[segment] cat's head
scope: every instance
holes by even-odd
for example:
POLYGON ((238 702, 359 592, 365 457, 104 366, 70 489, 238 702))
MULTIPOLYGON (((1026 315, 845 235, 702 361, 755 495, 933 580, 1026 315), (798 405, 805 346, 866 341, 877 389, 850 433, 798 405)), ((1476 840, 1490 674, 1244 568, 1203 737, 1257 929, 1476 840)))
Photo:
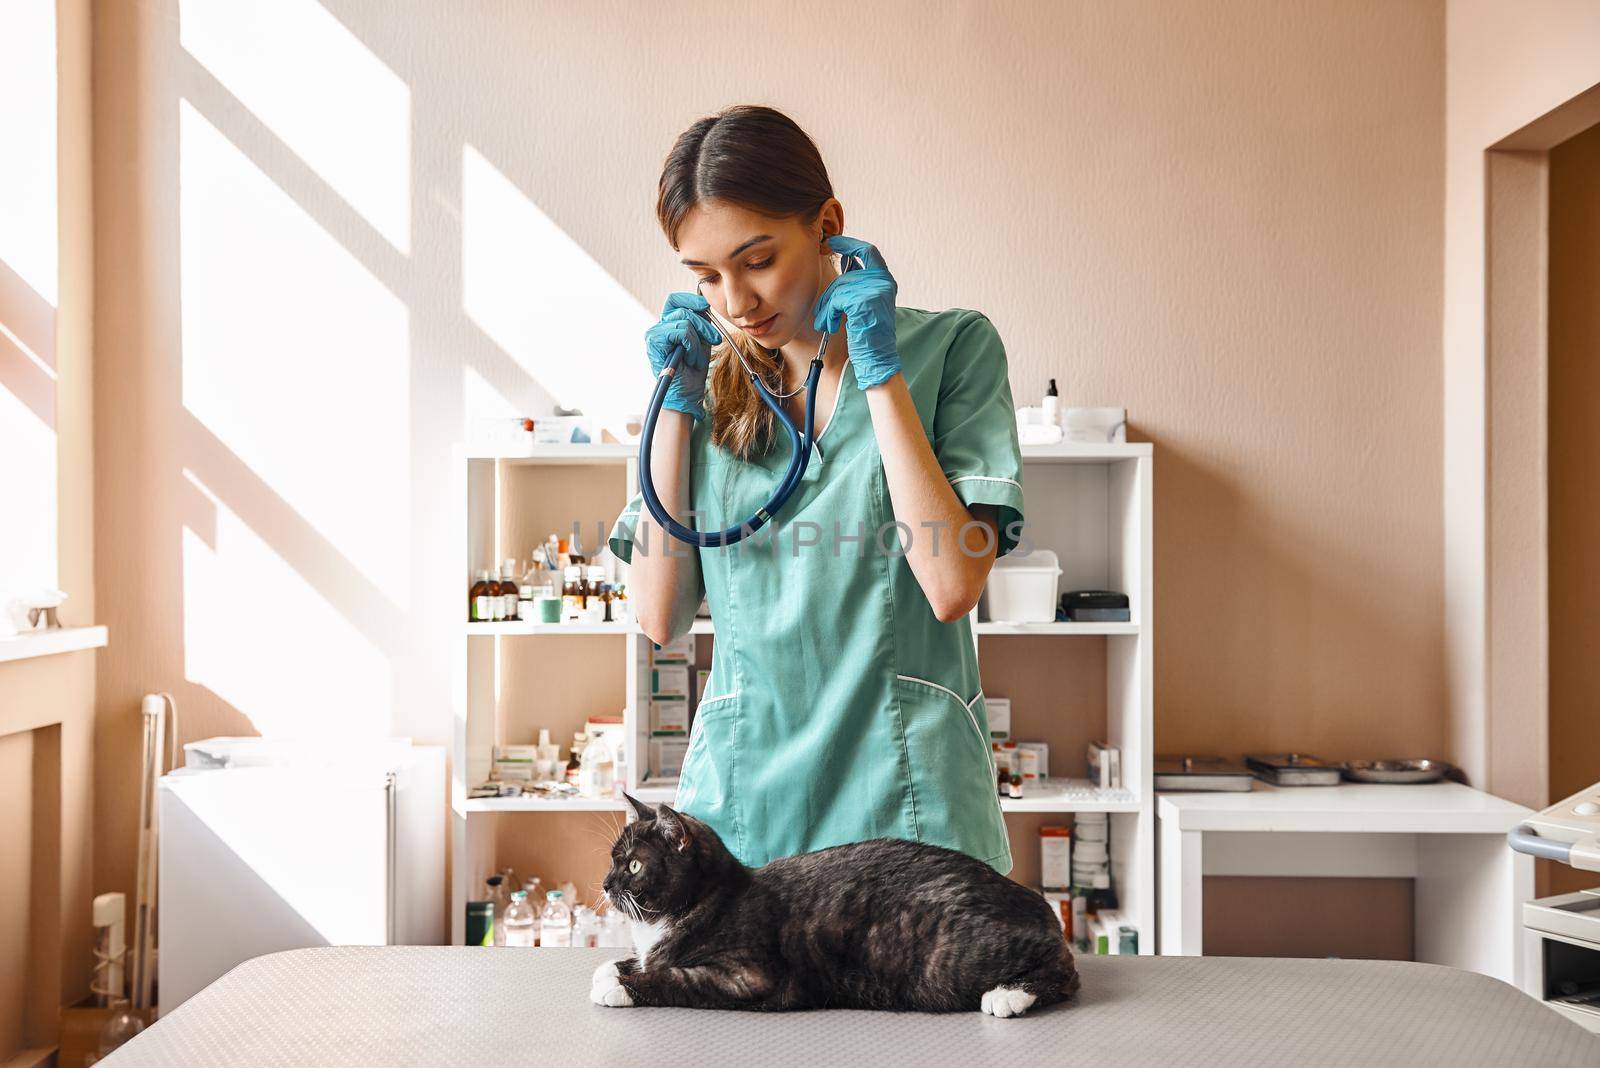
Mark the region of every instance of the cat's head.
POLYGON ((664 804, 652 807, 624 793, 637 818, 623 826, 611 849, 611 867, 602 885, 609 899, 631 919, 649 922, 673 918, 687 912, 692 905, 743 868, 706 823, 679 812, 664 804))

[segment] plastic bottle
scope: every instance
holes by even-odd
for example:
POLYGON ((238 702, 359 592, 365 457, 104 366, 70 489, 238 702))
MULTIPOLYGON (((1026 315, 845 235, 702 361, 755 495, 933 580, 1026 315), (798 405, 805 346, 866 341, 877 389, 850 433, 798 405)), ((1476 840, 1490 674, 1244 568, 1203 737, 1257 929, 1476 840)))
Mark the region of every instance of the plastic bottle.
POLYGON ((527 893, 519 888, 510 895, 511 900, 506 910, 504 922, 505 932, 505 946, 512 947, 533 948, 535 944, 535 918, 533 910, 527 900, 527 893))
POLYGON ((541 915, 546 902, 546 895, 540 878, 536 876, 530 876, 524 883, 522 888, 527 895, 527 899, 536 917, 541 915))
POLYGON ((1042 414, 1044 424, 1053 426, 1059 425, 1059 399, 1055 379, 1051 378, 1042 401, 1042 414))
POLYGON ((602 945, 617 948, 628 948, 632 945, 631 936, 627 918, 619 911, 613 908, 602 915, 602 945))
POLYGON ((596 735, 583 747, 578 778, 579 793, 586 797, 597 798, 611 798, 614 780, 614 758, 610 747, 603 735, 596 735))
POLYGON ((579 948, 594 948, 600 946, 601 926, 597 915, 594 910, 584 905, 578 905, 574 910, 572 934, 572 946, 579 948))
POLYGON ((547 948, 570 947, 572 943, 572 922, 571 913, 565 901, 561 890, 553 889, 547 894, 547 902, 541 917, 539 941, 541 946, 547 948))
POLYGON ((489 891, 489 899, 493 906, 494 917, 493 926, 493 941, 496 946, 506 945, 505 936, 504 915, 509 903, 503 875, 496 873, 486 880, 489 891))

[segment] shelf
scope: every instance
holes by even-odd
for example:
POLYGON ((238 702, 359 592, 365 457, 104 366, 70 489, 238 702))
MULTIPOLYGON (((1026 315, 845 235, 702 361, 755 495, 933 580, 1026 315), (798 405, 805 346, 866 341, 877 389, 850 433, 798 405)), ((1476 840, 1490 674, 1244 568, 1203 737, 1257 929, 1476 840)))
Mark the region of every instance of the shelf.
POLYGON ((635 790, 629 791, 632 796, 643 802, 650 804, 666 803, 670 805, 676 800, 678 789, 678 779, 660 780, 643 784, 635 790))
POLYGON ((467 813, 505 812, 576 812, 623 811, 628 807, 623 800, 595 798, 557 798, 520 796, 515 797, 475 798, 465 800, 462 810, 467 813))
MULTIPOLYGON (((1086 780, 1046 779, 1029 789, 1023 799, 1000 798, 1001 810, 1009 812, 1131 812, 1140 810, 1139 804, 1128 790, 1105 791, 1089 786, 1086 780)), ((504 812, 560 812, 624 811, 628 806, 624 800, 581 798, 516 797, 512 798, 478 798, 465 801, 462 810, 467 813, 504 812)), ((677 797, 677 783, 643 785, 630 793, 639 800, 649 804, 672 803, 677 797)))
POLYGON ((1048 778, 1025 789, 1025 796, 1020 799, 1000 798, 1000 807, 1007 812, 1138 812, 1141 807, 1133 792, 1127 789, 1105 790, 1090 786, 1088 780, 1048 778))
MULTIPOLYGON (((637 624, 602 623, 596 624, 514 622, 465 623, 466 633, 471 636, 544 635, 608 635, 643 634, 637 624)), ((1033 623, 981 622, 973 625, 974 632, 980 635, 1133 635, 1139 633, 1139 625, 1131 622, 1067 622, 1033 623)), ((691 627, 691 634, 708 635, 715 633, 713 620, 697 619, 691 627)))
POLYGON ((1084 444, 1063 442, 1049 445, 1022 445, 1020 449, 1024 462, 1087 463, 1103 463, 1152 457, 1154 446, 1150 443, 1128 443, 1084 444))
POLYGON ((0 662, 11 661, 99 648, 108 645, 108 629, 104 626, 82 626, 33 631, 0 640, 0 662))
MULTIPOLYGON (((513 455, 468 452, 465 457, 470 460, 496 460, 513 465, 539 465, 624 464, 638 456, 638 443, 593 443, 582 444, 535 445, 530 452, 513 455)), ((1154 453, 1151 443, 1123 443, 1089 444, 1063 442, 1049 445, 1021 445, 1020 450, 1024 462, 1103 463, 1150 457, 1154 453)))
POLYGON ((1139 633, 1139 625, 1131 622, 1066 622, 1032 623, 980 622, 973 625, 974 632, 979 635, 1131 635, 1139 633))
MULTIPOLYGON (((535 796, 523 796, 512 798, 483 798, 467 799, 463 804, 462 811, 468 813, 497 812, 570 812, 625 811, 629 807, 625 800, 592 798, 555 798, 535 796)), ((650 782, 628 792, 635 798, 648 804, 673 803, 677 794, 677 780, 650 782)))
MULTIPOLYGON (((470 636, 546 635, 622 635, 643 633, 637 624, 608 623, 588 624, 566 623, 541 623, 526 621, 465 623, 466 633, 470 636)), ((714 634, 712 622, 706 619, 699 619, 691 626, 691 634, 714 634)))
POLYGON ((534 445, 530 453, 508 455, 468 452, 466 458, 470 460, 496 460, 513 465, 534 465, 543 464, 566 465, 597 464, 623 464, 638 456, 639 444, 609 443, 534 445))

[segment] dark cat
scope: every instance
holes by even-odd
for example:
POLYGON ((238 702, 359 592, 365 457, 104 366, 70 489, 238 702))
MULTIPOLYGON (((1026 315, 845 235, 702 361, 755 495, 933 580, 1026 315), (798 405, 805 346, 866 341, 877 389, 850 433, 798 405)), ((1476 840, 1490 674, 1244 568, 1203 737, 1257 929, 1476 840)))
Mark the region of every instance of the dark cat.
POLYGON ((639 818, 624 827, 612 848, 612 867, 603 884, 609 899, 632 920, 637 957, 603 964, 594 973, 590 998, 605 1006, 669 1006, 777 1011, 824 1008, 855 1008, 933 1012, 978 1010, 1004 1018, 1072 997, 1080 982, 1060 924, 1044 897, 1008 879, 980 860, 943 847, 894 838, 875 839, 783 858, 753 870, 738 862, 709 825, 662 805, 656 809, 627 797, 639 818))

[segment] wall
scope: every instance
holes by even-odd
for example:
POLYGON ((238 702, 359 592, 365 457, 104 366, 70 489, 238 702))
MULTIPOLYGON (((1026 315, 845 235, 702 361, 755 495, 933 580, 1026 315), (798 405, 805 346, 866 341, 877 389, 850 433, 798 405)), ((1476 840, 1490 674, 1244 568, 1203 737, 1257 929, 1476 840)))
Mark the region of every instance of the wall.
MULTIPOLYGON (((1600 718, 1593 713, 1600 700, 1600 663, 1594 655, 1594 637, 1600 617, 1600 561, 1593 550, 1600 544, 1600 407, 1600 263, 1600 124, 1554 148, 1550 154, 1549 434, 1550 454, 1550 662, 1549 801, 1556 801, 1590 785, 1600 776, 1600 718)), ((1551 893, 1570 892, 1594 885, 1595 874, 1555 865, 1551 870, 1551 893)))
POLYGON ((668 292, 688 285, 651 216, 657 171, 674 135, 693 119, 732 102, 768 102, 789 111, 820 143, 853 233, 881 247, 909 306, 982 308, 1006 339, 1019 404, 1057 378, 1066 404, 1126 404, 1139 437, 1157 442, 1157 728, 1162 749, 1233 752, 1293 746, 1335 758, 1444 750, 1439 406, 1439 332, 1444 12, 1437 2, 1239 0, 1228 4, 813 3, 791 11, 741 4, 438 4, 295 0, 245 5, 255 22, 236 36, 217 18, 218 0, 154 0, 97 9, 95 94, 101 368, 98 488, 102 605, 118 639, 102 663, 101 776, 102 875, 119 886, 132 880, 135 722, 119 715, 151 688, 177 693, 184 739, 262 729, 389 730, 446 741, 449 643, 461 606, 448 456, 466 411, 548 411, 552 402, 638 409, 649 385, 638 341, 668 292))
MULTIPOLYGON (((92 743, 95 708, 95 653, 82 652, 0 664, 0 806, 7 810, 0 842, 0 871, 6 872, 0 903, 0 932, 27 932, 24 940, 0 936, 0 1062, 22 1049, 54 1046, 59 1006, 77 1001, 88 992, 91 903, 95 890, 93 804, 96 786, 92 743)), ((93 307, 90 129, 89 3, 61 0, 55 6, 55 147, 53 267, 44 287, 45 307, 29 320, 49 324, 49 342, 36 353, 54 371, 53 409, 56 467, 55 555, 61 587, 70 594, 62 618, 75 625, 96 622, 93 477, 92 343, 93 307)), ((11 329, 13 305, 0 300, 0 325, 11 329)), ((0 27, 6 26, 20 10, 0 16, 0 27)), ((9 392, 12 379, 0 374, 0 388, 9 392)))
MULTIPOLYGON (((1502 692, 1498 703, 1490 701, 1489 646, 1489 500, 1486 271, 1486 150, 1600 81, 1600 7, 1583 0, 1541 0, 1509 6, 1489 0, 1450 0, 1447 12, 1446 192, 1443 337, 1445 639, 1450 716, 1450 749, 1477 785, 1537 809, 1547 804, 1546 745, 1516 748, 1514 738, 1543 730, 1541 707, 1531 713, 1517 692, 1502 692)), ((1544 649, 1530 634, 1503 634, 1500 654, 1508 661, 1540 662, 1544 649)), ((1509 593, 1498 609, 1503 617, 1543 616, 1544 607, 1530 583, 1523 594, 1509 593)))

